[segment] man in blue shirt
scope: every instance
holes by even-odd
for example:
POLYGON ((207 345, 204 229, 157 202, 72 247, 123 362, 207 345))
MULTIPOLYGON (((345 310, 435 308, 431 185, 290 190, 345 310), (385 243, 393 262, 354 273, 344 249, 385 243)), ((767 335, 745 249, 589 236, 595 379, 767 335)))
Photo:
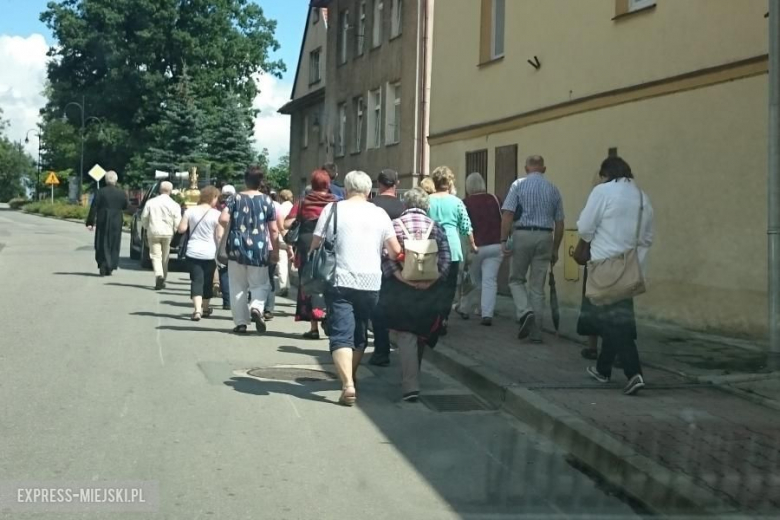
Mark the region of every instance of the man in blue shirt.
POLYGON ((330 187, 330 192, 339 200, 345 200, 347 195, 345 189, 337 184, 336 185, 336 180, 338 176, 338 166, 334 163, 327 163, 321 168, 326 171, 327 171, 329 175, 331 180, 330 187))
POLYGON ((501 241, 504 254, 512 257, 511 263, 510 288, 515 305, 520 328, 518 336, 522 340, 530 336, 531 342, 542 343, 541 329, 545 299, 545 279, 550 266, 556 264, 564 229, 564 215, 562 199, 559 191, 545 176, 546 169, 543 157, 536 155, 527 159, 525 168, 527 176, 513 183, 503 205, 501 241), (510 236, 512 240, 511 250, 506 246, 510 236))

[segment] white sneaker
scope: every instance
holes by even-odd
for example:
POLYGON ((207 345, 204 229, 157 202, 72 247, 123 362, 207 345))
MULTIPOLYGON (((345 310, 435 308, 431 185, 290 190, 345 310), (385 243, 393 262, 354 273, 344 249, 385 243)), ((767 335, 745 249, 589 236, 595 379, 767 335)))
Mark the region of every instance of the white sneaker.
POLYGON ((625 395, 633 395, 637 393, 640 389, 645 387, 645 383, 641 374, 635 374, 628 382, 623 391, 625 395))
POLYGON ((589 375, 594 379, 600 383, 605 384, 610 382, 610 378, 603 375, 599 372, 595 366, 589 366, 586 370, 589 375))

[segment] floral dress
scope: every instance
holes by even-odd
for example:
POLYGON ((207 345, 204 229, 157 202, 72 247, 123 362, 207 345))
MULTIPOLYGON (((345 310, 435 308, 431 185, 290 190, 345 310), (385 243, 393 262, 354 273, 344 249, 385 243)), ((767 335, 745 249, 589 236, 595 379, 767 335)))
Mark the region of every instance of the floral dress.
POLYGON ((231 217, 229 234, 227 241, 227 253, 230 260, 247 266, 268 266, 270 256, 268 223, 276 220, 276 211, 271 198, 264 194, 250 195, 238 194, 228 199, 226 205, 231 217))

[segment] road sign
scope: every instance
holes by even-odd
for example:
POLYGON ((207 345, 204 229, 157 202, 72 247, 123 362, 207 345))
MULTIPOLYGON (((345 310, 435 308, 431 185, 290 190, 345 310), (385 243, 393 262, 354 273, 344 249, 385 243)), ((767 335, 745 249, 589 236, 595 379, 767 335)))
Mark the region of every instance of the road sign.
POLYGON ((100 182, 106 174, 106 171, 97 163, 93 168, 88 171, 88 175, 96 181, 100 182))
POLYGON ((52 186, 60 184, 59 180, 56 175, 54 171, 50 171, 45 181, 46 186, 47 185, 52 185, 52 186))

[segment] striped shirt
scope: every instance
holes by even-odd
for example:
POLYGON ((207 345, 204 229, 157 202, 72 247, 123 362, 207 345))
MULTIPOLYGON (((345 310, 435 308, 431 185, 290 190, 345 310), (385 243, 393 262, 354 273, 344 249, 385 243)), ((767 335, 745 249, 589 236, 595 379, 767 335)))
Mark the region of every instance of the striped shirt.
POLYGON ((553 230, 555 222, 564 220, 562 198, 559 191, 543 174, 532 172, 525 177, 514 182, 511 186, 501 210, 518 214, 520 211, 520 217, 515 219, 515 227, 536 227, 553 230))
MULTIPOLYGON (((406 237, 399 222, 403 222, 410 235, 419 240, 434 221, 422 210, 414 208, 405 211, 399 218, 393 221, 394 230, 399 243, 403 246, 406 237)), ((451 253, 446 233, 439 223, 434 223, 429 239, 436 240, 438 248, 438 258, 437 262, 440 278, 446 277, 451 264, 451 253)), ((388 278, 393 277, 395 272, 403 271, 401 263, 392 260, 384 255, 382 262, 383 275, 388 278)))

